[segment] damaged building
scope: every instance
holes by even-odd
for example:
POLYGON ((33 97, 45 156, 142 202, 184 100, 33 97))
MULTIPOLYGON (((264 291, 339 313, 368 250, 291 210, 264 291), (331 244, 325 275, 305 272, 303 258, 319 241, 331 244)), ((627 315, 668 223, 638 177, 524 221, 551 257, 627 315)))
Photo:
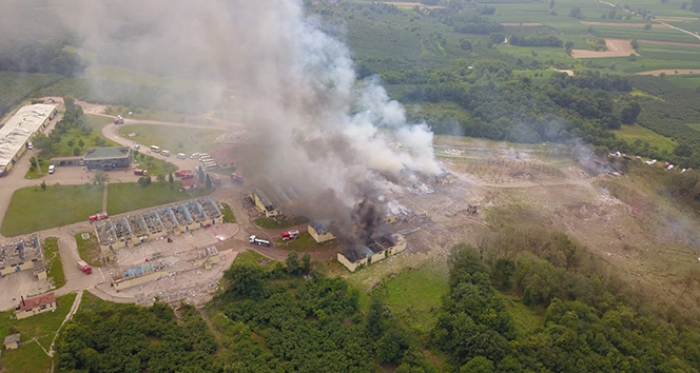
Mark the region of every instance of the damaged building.
POLYGON ((369 243, 365 245, 360 244, 356 244, 345 249, 337 254, 337 260, 352 272, 356 271, 358 267, 364 267, 380 261, 397 254, 405 251, 407 247, 407 243, 404 236, 397 234, 387 234, 371 239, 369 243))
POLYGON ((267 218, 278 216, 280 214, 271 201, 263 191, 254 187, 250 192, 248 196, 250 200, 255 206, 257 210, 261 213, 265 214, 267 218))
POLYGON ((4 242, 0 245, 0 277, 24 271, 33 271, 36 279, 46 279, 46 273, 40 240, 38 234, 34 234, 23 237, 4 242))
POLYGON ((116 255, 117 251, 124 248, 136 246, 142 243, 168 236, 173 236, 201 228, 223 223, 223 216, 217 204, 208 196, 169 206, 157 208, 143 213, 129 215, 122 217, 106 219, 95 224, 95 231, 103 256, 110 258, 116 255))
POLYGON ((118 292, 153 281, 160 279, 169 275, 167 272, 163 271, 164 267, 159 261, 152 261, 138 266, 122 269, 112 274, 112 287, 118 292))
POLYGON ((335 236, 328 230, 328 225, 322 222, 311 222, 307 227, 308 232, 317 243, 321 243, 335 239, 335 236))

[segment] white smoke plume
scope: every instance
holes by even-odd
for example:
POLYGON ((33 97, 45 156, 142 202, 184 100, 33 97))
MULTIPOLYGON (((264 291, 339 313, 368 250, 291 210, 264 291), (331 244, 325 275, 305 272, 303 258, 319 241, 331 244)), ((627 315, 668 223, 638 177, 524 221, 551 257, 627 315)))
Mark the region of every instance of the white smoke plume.
POLYGON ((376 172, 389 175, 409 171, 430 175, 439 173, 440 169, 434 158, 432 144, 433 135, 425 124, 408 124, 403 106, 390 98, 376 79, 356 80, 351 53, 342 40, 342 29, 306 13, 301 0, 150 0, 145 2, 133 0, 67 0, 56 4, 66 25, 83 38, 85 50, 95 51, 100 64, 112 64, 166 76, 203 80, 210 82, 211 92, 217 92, 217 104, 224 109, 245 113, 239 118, 251 135, 246 141, 249 149, 243 175, 264 190, 293 189, 301 196, 285 208, 313 219, 334 221, 341 226, 351 218, 351 209, 361 201, 369 199, 376 202, 376 172), (229 101, 231 92, 235 93, 235 100, 229 101))

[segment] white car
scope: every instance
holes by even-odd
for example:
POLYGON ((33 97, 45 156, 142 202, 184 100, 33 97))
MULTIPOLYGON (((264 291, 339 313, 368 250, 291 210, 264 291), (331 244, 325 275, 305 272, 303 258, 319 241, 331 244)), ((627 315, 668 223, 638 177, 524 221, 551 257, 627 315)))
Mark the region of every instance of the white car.
POLYGON ((166 156, 164 157, 168 157, 172 154, 167 150, 163 150, 161 153, 161 155, 166 156))
POLYGON ((191 155, 191 159, 198 159, 200 156, 200 154, 198 153, 194 153, 191 155))
POLYGON ((48 173, 51 174, 53 174, 55 171, 55 165, 50 165, 48 169, 48 173))
POLYGON ((178 153, 176 157, 179 159, 185 159, 188 157, 183 153, 178 153))

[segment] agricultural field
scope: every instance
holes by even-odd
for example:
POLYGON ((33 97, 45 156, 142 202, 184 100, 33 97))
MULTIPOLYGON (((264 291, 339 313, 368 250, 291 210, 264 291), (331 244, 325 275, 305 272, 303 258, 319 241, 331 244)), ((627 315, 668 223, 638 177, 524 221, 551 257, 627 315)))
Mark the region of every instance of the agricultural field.
POLYGON ((180 153, 191 154, 197 152, 205 152, 209 150, 214 146, 216 138, 221 135, 224 131, 209 129, 203 129, 187 127, 183 127, 163 126, 151 124, 141 124, 137 125, 126 125, 119 128, 119 135, 124 138, 133 140, 145 145, 156 145, 175 154, 180 153))
POLYGON ((617 137, 622 139, 629 143, 632 143, 638 140, 645 142, 657 147, 661 151, 668 151, 670 154, 678 144, 677 142, 672 139, 662 136, 650 130, 636 124, 631 126, 627 125, 622 126, 620 130, 616 130, 612 131, 617 137))
POLYGON ((47 185, 45 190, 37 186, 18 189, 14 193, 1 227, 0 232, 7 237, 30 233, 87 220, 89 216, 101 211, 103 190, 99 188, 85 185, 70 186, 57 184, 55 185, 47 185))

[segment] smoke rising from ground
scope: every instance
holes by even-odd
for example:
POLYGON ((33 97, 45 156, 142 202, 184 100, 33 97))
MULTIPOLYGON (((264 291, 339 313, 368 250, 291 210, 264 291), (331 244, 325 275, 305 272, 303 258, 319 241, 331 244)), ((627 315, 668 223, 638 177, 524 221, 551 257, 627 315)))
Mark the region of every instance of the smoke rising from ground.
MULTIPOLYGON (((290 188, 302 197, 281 209, 331 223, 337 227, 348 227, 353 219, 352 209, 357 205, 356 214, 370 211, 372 216, 385 210, 386 201, 378 197, 376 182, 379 174, 394 175, 407 170, 432 175, 441 171, 433 156, 432 141, 433 135, 425 124, 407 125, 404 107, 391 99, 375 79, 356 81, 351 53, 341 40, 342 32, 318 18, 305 14, 301 0, 243 0, 227 1, 161 0, 144 2, 131 0, 75 1, 73 5, 62 3, 63 20, 84 38, 84 48, 96 52, 100 64, 115 64, 162 75, 208 80, 219 104, 225 108, 245 113, 242 119, 251 135, 246 141, 250 145, 249 160, 243 171, 246 178, 270 193, 290 188), (229 101, 232 91, 236 99, 229 101)), ((365 223, 363 229, 371 232, 375 223, 365 223)))

